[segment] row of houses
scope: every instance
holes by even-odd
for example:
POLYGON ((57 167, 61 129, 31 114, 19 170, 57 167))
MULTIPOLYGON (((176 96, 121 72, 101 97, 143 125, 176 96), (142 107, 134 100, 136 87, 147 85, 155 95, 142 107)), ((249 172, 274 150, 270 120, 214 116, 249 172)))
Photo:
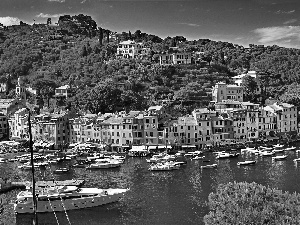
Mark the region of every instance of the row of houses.
MULTIPOLYGON (((281 137, 290 137, 297 134, 297 108, 293 105, 285 103, 275 103, 264 107, 248 102, 244 102, 230 101, 226 100, 215 105, 215 110, 210 110, 206 108, 196 109, 189 115, 177 118, 170 118, 163 106, 154 106, 145 111, 135 111, 116 113, 107 113, 103 115, 89 114, 81 116, 71 116, 71 112, 66 112, 51 114, 42 114, 34 116, 31 121, 33 138, 35 142, 43 141, 54 145, 55 149, 74 143, 79 143, 92 142, 110 146, 115 149, 121 150, 136 145, 161 146, 188 146, 202 148, 209 146, 217 146, 226 143, 231 143, 251 141, 267 139, 275 139, 281 137)), ((10 135, 11 139, 28 139, 28 113, 27 109, 19 109, 8 121, 10 135)))

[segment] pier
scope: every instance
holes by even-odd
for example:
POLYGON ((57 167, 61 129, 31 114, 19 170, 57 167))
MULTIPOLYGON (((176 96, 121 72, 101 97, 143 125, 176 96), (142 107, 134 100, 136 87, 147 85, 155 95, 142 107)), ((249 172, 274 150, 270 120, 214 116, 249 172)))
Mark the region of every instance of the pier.
MULTIPOLYGON (((85 182, 85 180, 66 180, 64 181, 37 181, 35 185, 36 185, 37 188, 41 188, 57 186, 75 186, 82 187, 85 182)), ((26 189, 26 187, 30 188, 32 185, 32 183, 28 181, 24 181, 26 182, 10 182, 0 183, 0 193, 4 193, 15 189, 26 189)))

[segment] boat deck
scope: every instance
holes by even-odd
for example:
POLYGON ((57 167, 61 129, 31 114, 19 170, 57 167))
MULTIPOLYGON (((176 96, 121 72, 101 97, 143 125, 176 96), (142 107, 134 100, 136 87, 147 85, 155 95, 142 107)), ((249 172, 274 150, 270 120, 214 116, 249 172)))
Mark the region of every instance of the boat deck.
MULTIPOLYGON (((84 185, 85 181, 86 180, 65 180, 63 181, 37 181, 36 184, 36 188, 41 188, 57 186, 75 186, 80 187, 84 185)), ((5 183, 0 183, 0 193, 6 192, 10 191, 14 189, 24 189, 27 187, 29 187, 29 189, 32 185, 32 183, 28 181, 24 181, 26 182, 10 182, 3 184, 5 183)))

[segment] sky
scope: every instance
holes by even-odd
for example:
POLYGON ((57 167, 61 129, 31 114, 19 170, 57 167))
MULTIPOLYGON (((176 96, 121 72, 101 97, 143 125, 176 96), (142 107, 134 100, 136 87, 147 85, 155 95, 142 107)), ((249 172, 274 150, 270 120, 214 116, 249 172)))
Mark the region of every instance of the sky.
POLYGON ((153 34, 163 38, 170 36, 182 35, 189 40, 196 40, 205 38, 217 41, 225 41, 246 46, 250 44, 276 45, 291 48, 300 48, 300 0, 184 0, 186 1, 178 0, 0 0, 0 23, 7 25, 17 24, 21 21, 31 24, 35 21, 35 23, 46 23, 47 18, 51 18, 56 23, 60 15, 76 15, 80 13, 91 16, 96 21, 98 26, 107 29, 118 32, 124 31, 133 33, 138 29, 144 32, 153 34))

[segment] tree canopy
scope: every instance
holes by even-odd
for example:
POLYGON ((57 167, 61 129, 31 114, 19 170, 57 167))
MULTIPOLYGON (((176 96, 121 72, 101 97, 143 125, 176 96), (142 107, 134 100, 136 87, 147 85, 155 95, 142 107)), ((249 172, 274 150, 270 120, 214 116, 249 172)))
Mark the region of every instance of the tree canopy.
POLYGON ((220 224, 224 225, 241 224, 272 224, 285 225, 300 224, 300 210, 299 206, 300 202, 300 194, 295 193, 291 194, 283 191, 263 186, 256 183, 249 183, 243 182, 239 183, 235 182, 234 183, 222 184, 217 188, 216 192, 209 195, 209 204, 210 212, 204 218, 205 225, 213 225, 220 224))

